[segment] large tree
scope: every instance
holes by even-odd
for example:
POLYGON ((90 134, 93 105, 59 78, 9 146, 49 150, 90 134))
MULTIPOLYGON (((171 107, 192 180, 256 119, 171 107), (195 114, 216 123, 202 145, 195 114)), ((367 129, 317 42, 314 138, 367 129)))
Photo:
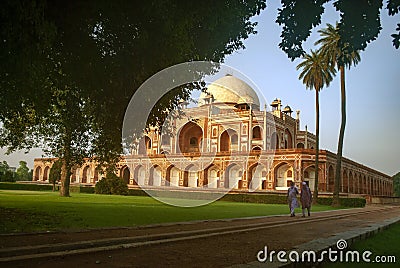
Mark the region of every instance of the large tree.
POLYGON ((335 74, 335 70, 332 65, 327 62, 320 51, 314 52, 316 51, 311 50, 311 54, 305 54, 303 57, 303 61, 295 67, 297 70, 302 69, 299 78, 308 89, 315 90, 315 99, 316 121, 316 146, 315 169, 314 198, 312 202, 317 203, 318 199, 319 175, 319 109, 319 92, 324 86, 328 87, 330 83, 333 79, 333 75, 335 74))
POLYGON ((30 170, 29 169, 27 166, 27 162, 23 161, 19 161, 19 166, 16 170, 15 174, 16 176, 16 180, 19 181, 25 181, 32 180, 32 178, 29 173, 30 170))
MULTIPOLYGON (((201 60, 223 61, 225 56, 244 46, 242 41, 255 32, 256 23, 250 21, 251 17, 259 13, 266 6, 264 0, 242 1, 147 1, 143 2, 129 1, 26 1, 10 0, 3 1, 0 10, 1 29, 0 58, 1 65, 0 80, 0 120, 3 124, 1 128, 0 146, 7 146, 9 150, 28 149, 37 146, 44 147, 49 155, 59 158, 62 163, 60 194, 64 196, 69 196, 69 178, 72 167, 83 160, 84 156, 96 156, 96 160, 112 167, 121 152, 121 132, 124 113, 129 100, 143 82, 158 71, 175 64, 188 61, 201 60)), ((170 110, 177 107, 181 98, 187 99, 193 86, 178 88, 158 102, 147 123, 162 122, 170 110)))
POLYGON ((13 171, 11 170, 7 162, 5 161, 1 162, 0 163, 0 181, 4 181, 13 182, 15 181, 15 175, 13 171))
POLYGON ((315 44, 317 45, 321 45, 320 52, 323 56, 328 64, 337 68, 340 74, 341 104, 341 122, 339 134, 336 166, 333 197, 333 205, 338 206, 339 204, 339 198, 340 184, 342 176, 342 172, 341 167, 344 137, 346 122, 346 99, 345 76, 345 67, 349 68, 358 64, 361 59, 358 51, 353 51, 346 49, 349 45, 341 41, 341 37, 338 25, 334 26, 330 24, 327 24, 327 28, 324 28, 318 31, 321 35, 321 39, 317 40, 315 44))

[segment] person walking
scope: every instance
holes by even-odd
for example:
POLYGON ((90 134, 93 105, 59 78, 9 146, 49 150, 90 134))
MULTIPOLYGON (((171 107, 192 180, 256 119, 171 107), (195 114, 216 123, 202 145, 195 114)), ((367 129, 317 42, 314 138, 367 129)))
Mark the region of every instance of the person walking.
POLYGON ((287 193, 287 198, 289 206, 290 212, 290 217, 294 217, 295 215, 295 208, 300 206, 299 205, 297 199, 297 194, 299 194, 298 190, 293 181, 291 181, 290 186, 287 193))
POLYGON ((312 200, 312 196, 311 191, 306 182, 302 182, 300 197, 301 202, 302 206, 302 217, 305 217, 305 209, 307 209, 308 215, 309 216, 310 216, 310 212, 312 200))

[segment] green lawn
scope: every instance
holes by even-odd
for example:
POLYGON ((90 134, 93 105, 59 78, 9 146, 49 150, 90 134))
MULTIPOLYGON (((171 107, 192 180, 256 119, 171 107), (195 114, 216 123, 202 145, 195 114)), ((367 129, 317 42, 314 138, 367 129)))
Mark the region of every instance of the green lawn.
POLYGON ((368 257, 371 261, 370 263, 363 262, 357 263, 332 263, 325 266, 330 268, 353 267, 384 267, 382 268, 400 267, 400 227, 400 223, 397 223, 385 230, 365 240, 359 241, 350 246, 350 250, 355 250, 359 252, 361 257, 362 252, 368 251, 372 252, 372 255, 368 257), (387 261, 389 256, 394 256, 396 261, 397 262, 385 263, 379 263, 375 261, 375 256, 379 256, 379 260, 383 260, 384 255, 387 261))
MULTIPOLYGON (((145 225, 166 222, 173 222, 197 220, 231 218, 270 215, 289 214, 288 205, 274 205, 217 201, 205 206, 189 208, 176 207, 164 204, 149 197, 131 196, 115 196, 75 193, 70 198, 60 197, 58 192, 19 191, 13 190, 0 190, 0 233, 41 231, 63 229, 75 229, 105 227, 115 227, 145 225)), ((329 210, 333 207, 318 205, 313 207, 312 211, 329 210)), ((300 209, 296 213, 301 214, 300 209)))

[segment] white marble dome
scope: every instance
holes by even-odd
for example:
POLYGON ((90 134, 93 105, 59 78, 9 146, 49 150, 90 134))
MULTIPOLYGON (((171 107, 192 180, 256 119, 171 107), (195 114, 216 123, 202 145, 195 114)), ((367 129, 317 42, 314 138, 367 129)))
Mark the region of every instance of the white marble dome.
POLYGON ((214 103, 222 103, 235 105, 238 104, 244 104, 244 103, 257 105, 259 107, 260 103, 256 92, 245 82, 238 78, 228 74, 228 75, 216 80, 207 87, 207 93, 202 92, 199 98, 199 107, 208 103, 205 100, 210 93, 214 98, 214 103))

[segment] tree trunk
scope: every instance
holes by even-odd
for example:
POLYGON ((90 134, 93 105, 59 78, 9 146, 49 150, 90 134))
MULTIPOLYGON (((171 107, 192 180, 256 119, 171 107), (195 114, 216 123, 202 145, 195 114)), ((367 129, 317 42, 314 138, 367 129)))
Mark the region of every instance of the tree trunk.
POLYGON ((337 154, 336 169, 334 185, 333 199, 332 206, 340 206, 340 201, 339 196, 341 181, 342 174, 341 173, 342 154, 345 128, 346 124, 346 102, 345 79, 345 71, 344 66, 340 66, 341 86, 341 125, 339 135, 337 154))
POLYGON ((61 176, 61 183, 60 192, 60 196, 66 197, 70 197, 69 187, 70 183, 70 179, 69 164, 68 165, 66 158, 62 159, 61 176))
MULTIPOLYGON (((66 135, 66 139, 64 143, 64 157, 60 160, 62 161, 61 172, 61 177, 60 179, 61 183, 60 192, 60 196, 66 197, 70 197, 70 193, 69 189, 70 183, 71 167, 71 163, 70 146, 71 142, 70 135, 66 135)), ((69 133, 71 132, 66 132, 69 133)))
POLYGON ((318 199, 319 175, 319 89, 316 89, 316 97, 315 101, 316 107, 316 149, 315 168, 315 175, 314 192, 313 203, 316 204, 317 204, 318 199))

